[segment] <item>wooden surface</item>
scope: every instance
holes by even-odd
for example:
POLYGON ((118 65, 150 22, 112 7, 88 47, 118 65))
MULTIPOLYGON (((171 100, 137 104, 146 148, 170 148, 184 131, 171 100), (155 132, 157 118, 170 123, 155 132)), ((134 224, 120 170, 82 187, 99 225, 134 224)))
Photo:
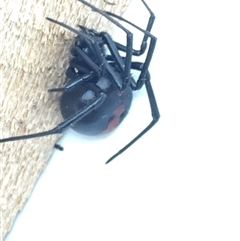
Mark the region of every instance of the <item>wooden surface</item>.
MULTIPOLYGON (((61 2, 48 0, 42 1, 20 1, 4 1, 0 10, 1 27, 0 46, 0 79, 1 87, 0 91, 1 111, 0 120, 1 138, 49 130, 61 122, 62 118, 59 111, 59 94, 47 93, 47 89, 62 86, 65 79, 65 71, 68 66, 69 56, 69 51, 74 35, 70 32, 46 20, 47 16, 76 27, 80 23, 86 26, 100 30, 111 31, 113 26, 98 14, 94 13, 87 7, 77 1, 62 0, 61 2)), ((1 164, 2 168, 1 179, 1 228, 2 238, 9 231, 17 214, 22 208, 31 193, 37 179, 46 166, 48 160, 52 153, 54 144, 60 136, 56 135, 33 139, 4 143, 0 145, 1 164)), ((131 0, 113 0, 109 2, 101 0, 92 0, 91 3, 98 7, 121 15, 131 0)))

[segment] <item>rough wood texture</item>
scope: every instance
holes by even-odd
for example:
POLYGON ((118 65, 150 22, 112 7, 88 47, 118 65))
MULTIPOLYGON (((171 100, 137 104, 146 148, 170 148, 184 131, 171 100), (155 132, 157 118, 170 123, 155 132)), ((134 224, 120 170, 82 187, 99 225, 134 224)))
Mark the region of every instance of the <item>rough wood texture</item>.
MULTIPOLYGON (((69 57, 69 49, 74 35, 61 27, 49 22, 44 18, 48 16, 73 26, 80 24, 100 30, 107 30, 111 29, 109 22, 79 2, 66 0, 57 1, 45 0, 40 1, 34 0, 11 1, 2 0, 0 8, 1 35, 0 40, 0 87, 1 108, 0 123, 1 137, 6 137, 37 132, 50 129, 59 123, 62 119, 58 107, 59 94, 48 93, 47 89, 63 85, 65 78, 65 71, 68 65, 69 57)), ((52 153, 53 147, 59 136, 46 137, 0 144, 1 166, 1 232, 3 236, 9 231, 17 213, 21 210, 26 200, 29 196, 37 179, 45 167, 48 160, 52 153)), ((111 2, 102 0, 91 0, 90 2, 99 8, 114 12, 121 15, 125 9, 130 0, 111 0, 111 2)))

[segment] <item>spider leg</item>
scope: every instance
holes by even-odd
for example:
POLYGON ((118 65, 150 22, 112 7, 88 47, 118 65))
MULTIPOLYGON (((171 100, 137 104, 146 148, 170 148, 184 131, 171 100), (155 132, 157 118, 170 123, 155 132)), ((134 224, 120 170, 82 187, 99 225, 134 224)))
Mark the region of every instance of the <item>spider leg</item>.
MULTIPOLYGON (((142 0, 143 3, 149 12, 150 14, 149 20, 143 37, 141 45, 140 50, 138 50, 132 49, 132 54, 136 56, 140 56, 140 55, 144 54, 145 51, 147 47, 147 40, 149 36, 148 33, 150 33, 155 20, 155 16, 144 0, 142 0)), ((125 22, 131 25, 136 27, 137 26, 122 17, 108 11, 102 11, 112 17, 113 17, 125 22)), ((118 50, 125 52, 127 52, 127 50, 126 46, 114 41, 114 43, 118 50)), ((88 29, 80 25, 81 28, 85 30, 89 30, 94 33, 97 31, 90 29, 88 29)), ((144 30, 143 31, 144 33, 144 30)))
MULTIPOLYGON (((104 43, 105 44, 106 44, 111 54, 112 59, 110 60, 114 61, 118 68, 123 72, 124 70, 124 66, 125 66, 124 62, 117 49, 113 40, 110 35, 106 32, 97 32, 96 30, 87 28, 87 27, 80 25, 79 26, 80 28, 87 33, 90 34, 94 35, 98 37, 101 37, 104 43)), ((122 81, 116 73, 111 65, 106 61, 104 63, 106 68, 108 72, 111 76, 113 81, 113 83, 119 90, 123 89, 123 86, 122 81)))
POLYGON ((97 36, 99 36, 99 32, 94 29, 91 29, 79 24, 78 27, 84 31, 89 34, 89 33, 93 34, 97 36))
MULTIPOLYGON (((125 60, 126 58, 125 70, 125 78, 123 81, 123 88, 125 87, 129 80, 130 74, 130 70, 132 57, 133 43, 133 34, 119 23, 107 13, 99 9, 87 2, 82 0, 77 0, 79 1, 93 9, 95 11, 102 15, 108 19, 127 33, 127 38, 126 55, 125 60), (127 76, 126 74, 127 72, 128 74, 127 76)), ((144 63, 139 77, 137 81, 131 83, 131 86, 133 90, 139 90, 145 83, 148 70, 154 51, 157 39, 157 38, 147 31, 146 31, 134 24, 124 19, 123 18, 122 20, 120 16, 115 15, 114 17, 119 17, 117 18, 126 22, 137 29, 142 32, 151 39, 147 55, 144 63)), ((146 1, 142 1, 149 11, 152 12, 145 2, 146 1)), ((150 26, 154 23, 150 21, 150 26)))
POLYGON ((93 110, 98 108, 104 101, 106 97, 107 96, 103 93, 100 93, 100 94, 97 99, 77 112, 73 115, 66 119, 61 123, 54 128, 50 130, 32 134, 18 136, 1 139, 0 138, 0 143, 20 140, 34 138, 39 137, 56 134, 60 134, 63 132, 72 125, 80 120, 93 111, 93 110))
MULTIPOLYGON (((148 23, 146 31, 142 29, 136 25, 123 18, 122 17, 109 12, 106 12, 107 14, 127 23, 140 31, 144 33, 144 35, 140 51, 139 50, 139 54, 135 54, 139 56, 142 48, 142 50, 144 54, 147 44, 146 42, 149 36, 150 40, 151 38, 147 55, 144 63, 142 69, 141 67, 141 72, 139 77, 138 80, 131 83, 131 86, 133 90, 137 90, 141 89, 144 84, 146 80, 146 77, 151 60, 155 49, 157 38, 150 33, 150 31, 153 25, 155 18, 154 14, 153 13, 144 0, 142 0, 142 1, 149 12, 150 14, 149 22, 148 23)), ((120 44, 116 43, 115 43, 118 50, 121 50, 125 52, 128 51, 128 46, 126 47, 120 44)), ((107 59, 111 59, 111 57, 107 56, 107 59)), ((135 55, 134 52, 133 50, 133 55, 135 55)))
MULTIPOLYGON (((123 71, 124 69, 124 62, 122 58, 119 54, 117 49, 111 37, 108 33, 103 32, 99 33, 95 32, 93 33, 95 34, 103 39, 105 44, 107 45, 112 55, 113 59, 119 68, 123 71)), ((103 61, 104 63, 104 67, 111 76, 113 81, 113 83, 118 89, 122 89, 123 87, 122 81, 116 73, 116 72, 108 62, 104 59, 103 61)), ((85 57, 84 60, 86 60, 85 57)), ((79 83, 81 82, 80 80, 79 83)), ((88 57, 87 55, 86 57, 88 57)), ((85 30, 86 32, 86 29, 85 30)))
MULTIPOLYGON (((135 56, 139 56, 143 54, 144 54, 145 51, 147 47, 147 40, 149 36, 147 35, 149 34, 144 33, 144 34, 141 45, 140 49, 138 50, 133 49, 132 52, 133 50, 132 54, 135 56)), ((144 0, 142 0, 143 3, 147 9, 150 14, 149 20, 145 31, 149 33, 150 33, 155 20, 155 16, 154 14, 144 0)), ((116 18, 129 24, 133 24, 132 23, 122 17, 110 12, 106 11, 104 12, 111 16, 116 18)), ((118 50, 125 52, 127 51, 126 46, 121 44, 117 42, 114 42, 118 50)))
MULTIPOLYGON (((86 44, 87 43, 89 48, 95 53, 96 50, 98 54, 96 55, 99 60, 100 63, 101 61, 100 67, 95 63, 94 63, 92 59, 88 57, 88 55, 78 47, 76 45, 74 49, 73 48, 74 54, 74 55, 79 56, 81 57, 84 62, 85 63, 99 76, 103 75, 105 71, 105 69, 107 69, 109 74, 112 76, 114 83, 119 89, 124 89, 125 85, 129 82, 127 82, 129 78, 125 78, 126 80, 126 84, 119 80, 119 79, 114 70, 111 66, 102 55, 95 39, 89 36, 85 33, 81 31, 79 31, 67 25, 66 24, 50 18, 46 19, 61 26, 77 34, 86 40, 86 44)), ((131 63, 130 61, 129 64, 128 68, 125 67, 125 73, 127 72, 130 77, 130 73, 131 63)), ((64 88, 58 88, 52 89, 49 91, 63 91, 66 87, 64 88)), ((113 44, 109 44, 109 49, 113 51, 114 51, 116 54, 117 50, 112 50, 114 48, 113 44)), ((78 83, 82 82, 82 80, 77 78, 76 81, 78 83)), ((118 61, 120 61, 120 57, 116 57, 118 61)), ((130 44, 132 47, 132 40, 130 44)), ((113 21, 117 23, 114 19, 113 21)), ((107 39, 106 35, 105 38, 107 39)), ((86 27, 85 30, 86 32, 86 27)))
MULTIPOLYGON (((100 37, 103 39, 104 43, 105 44, 106 44, 111 54, 111 60, 113 60, 116 64, 120 70, 124 71, 124 62, 120 54, 119 54, 117 46, 115 41, 113 41, 112 37, 106 32, 97 32, 96 30, 87 28, 87 27, 80 25, 78 25, 79 27, 87 33, 90 33, 98 37, 100 37)), ((126 48, 124 45, 125 49, 125 53, 126 52, 126 48)), ((134 49, 133 52, 135 51, 134 49)), ((106 13, 108 13, 107 11, 106 13)))
POLYGON ((80 84, 84 82, 86 82, 90 80, 90 79, 94 77, 94 74, 92 70, 91 72, 78 77, 71 81, 67 83, 64 87, 56 88, 49 89, 48 92, 59 92, 66 91, 66 92, 76 87, 80 84))
POLYGON ((79 77, 79 73, 84 74, 86 74, 90 72, 90 70, 87 65, 86 67, 85 65, 85 67, 81 66, 78 60, 76 59, 78 58, 72 58, 74 59, 70 60, 69 66, 67 70, 66 71, 66 76, 70 79, 77 79, 75 78, 79 77))
POLYGON ((109 34, 105 32, 101 32, 100 35, 104 41, 104 42, 107 46, 111 54, 111 58, 115 63, 120 70, 123 71, 124 71, 124 63, 123 59, 120 55, 117 48, 115 43, 112 38, 109 34))
MULTIPOLYGON (((106 163, 107 164, 110 162, 122 153, 132 145, 145 134, 157 123, 160 117, 160 115, 155 97, 151 84, 150 79, 150 75, 148 71, 147 74, 145 84, 148 97, 150 105, 152 116, 152 120, 148 126, 141 132, 131 141, 110 158, 109 159, 106 163)), ((141 71, 142 69, 142 63, 134 62, 133 61, 132 68, 141 71)))
POLYGON ((82 31, 79 31, 66 24, 62 22, 60 22, 51 18, 47 17, 46 19, 67 29, 77 34, 77 35, 82 37, 86 42, 86 43, 95 55, 98 62, 98 64, 94 63, 91 58, 89 58, 87 54, 78 47, 76 45, 73 49, 74 52, 83 59, 88 66, 96 73, 100 76, 103 75, 104 69, 104 62, 105 60, 101 52, 96 40, 89 35, 82 31))
POLYGON ((133 34, 121 24, 109 15, 103 11, 97 8, 93 5, 83 0, 77 0, 80 2, 91 8, 93 11, 97 12, 106 18, 117 26, 125 32, 127 36, 126 35, 127 45, 126 58, 126 62, 124 66, 123 76, 122 87, 121 89, 125 89, 126 85, 129 83, 131 75, 130 74, 131 65, 132 59, 133 39, 133 34))
POLYGON ((84 63, 88 65, 86 66, 90 66, 88 67, 95 72, 98 76, 100 76, 104 73, 103 72, 102 68, 104 60, 102 56, 102 60, 98 62, 102 62, 99 65, 95 63, 94 62, 85 52, 78 47, 76 47, 78 46, 74 47, 72 51, 76 51, 74 52, 78 55, 77 56, 81 57, 82 60, 83 58, 84 63))
POLYGON ((141 72, 137 81, 135 82, 134 80, 131 84, 131 88, 134 90, 138 90, 141 89, 143 85, 144 85, 147 80, 148 69, 154 52, 156 44, 157 39, 155 38, 157 37, 149 37, 151 38, 149 47, 147 55, 145 61, 141 66, 140 70, 141 72))
POLYGON ((54 148, 60 150, 58 151, 63 151, 64 149, 62 146, 56 143, 55 145, 54 143, 54 148))
MULTIPOLYGON (((103 40, 104 44, 106 44, 111 54, 111 60, 114 61, 120 70, 124 71, 124 62, 120 54, 119 54, 117 46, 115 41, 113 41, 112 37, 106 32, 97 32, 96 30, 87 28, 87 27, 80 25, 78 25, 79 27, 87 33, 90 33, 98 37, 101 37, 103 40)), ((126 47, 125 48, 126 50, 126 47)))

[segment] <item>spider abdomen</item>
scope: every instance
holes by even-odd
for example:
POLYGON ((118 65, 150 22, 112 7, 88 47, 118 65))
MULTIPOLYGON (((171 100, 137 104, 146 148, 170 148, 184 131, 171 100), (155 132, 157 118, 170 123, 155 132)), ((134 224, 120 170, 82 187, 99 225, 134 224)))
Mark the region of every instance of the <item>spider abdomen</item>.
MULTIPOLYGON (((99 87, 99 91, 106 93, 106 98, 102 105, 97 108, 90 113, 79 121, 71 126, 74 130, 81 134, 93 136, 94 135, 104 134, 109 132, 116 128, 122 121, 127 114, 130 108, 132 100, 132 88, 128 85, 125 89, 121 91, 108 82, 106 76, 102 76, 95 85, 99 87)), ((81 84, 77 87, 72 90, 63 93, 60 103, 61 112, 64 119, 65 119, 71 116, 88 105, 96 99, 96 94, 88 88, 88 84, 81 84)))

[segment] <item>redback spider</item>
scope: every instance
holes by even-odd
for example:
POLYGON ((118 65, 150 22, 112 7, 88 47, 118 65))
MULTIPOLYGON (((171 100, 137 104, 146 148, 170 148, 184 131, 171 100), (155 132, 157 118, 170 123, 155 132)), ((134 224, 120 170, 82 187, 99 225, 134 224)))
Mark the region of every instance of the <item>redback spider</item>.
MULTIPOLYGON (((94 11, 102 15, 121 29, 126 33, 126 46, 114 41, 108 33, 104 32, 98 32, 80 25, 80 30, 75 29, 61 22, 48 18, 48 20, 65 28, 77 34, 76 40, 71 50, 72 58, 70 62, 70 67, 66 70, 67 81, 66 85, 61 88, 50 89, 49 92, 59 91, 63 92, 60 101, 60 108, 64 121, 51 130, 41 132, 32 134, 24 135, 1 139, 0 142, 13 141, 32 138, 61 133, 70 127, 80 133, 88 135, 95 135, 107 133, 119 125, 127 114, 131 105, 132 99, 132 91, 139 90, 145 85, 152 113, 152 121, 146 128, 131 141, 107 161, 106 164, 122 153, 134 143, 156 124, 160 117, 158 108, 150 80, 150 75, 148 70, 154 51, 157 39, 150 32, 155 19, 154 15, 144 0, 141 0, 144 5, 150 14, 149 20, 145 31, 144 30, 125 19, 112 13, 105 11, 99 9, 87 2, 82 0, 77 0, 89 7, 94 11), (133 34, 115 19, 122 21, 132 26, 140 31, 144 34, 140 49, 138 50, 133 49, 133 34), (144 63, 136 62, 132 62, 132 55, 141 56, 147 48, 147 40, 150 39, 150 43, 144 63), (136 70, 140 72, 139 78, 135 81, 131 75, 131 70, 136 70), (125 57, 120 56, 119 51, 126 53, 125 57)), ((60 145, 56 145, 56 148, 60 149, 60 145)))

